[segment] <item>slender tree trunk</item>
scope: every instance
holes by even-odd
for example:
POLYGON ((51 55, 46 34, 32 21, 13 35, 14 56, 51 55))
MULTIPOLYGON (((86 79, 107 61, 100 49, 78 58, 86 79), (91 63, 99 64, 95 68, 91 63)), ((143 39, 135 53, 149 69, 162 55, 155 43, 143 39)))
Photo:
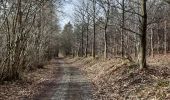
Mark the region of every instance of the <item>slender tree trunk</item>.
POLYGON ((124 29, 123 29, 125 26, 125 0, 122 0, 122 11, 123 9, 122 14, 122 26, 121 39, 121 56, 124 57, 124 29))
POLYGON ((113 47, 114 51, 114 56, 117 56, 117 51, 116 38, 116 34, 114 34, 113 37, 114 41, 113 39, 113 43, 114 49, 113 47))
POLYGON ((108 40, 107 37, 108 39, 107 32, 108 26, 110 15, 110 1, 107 1, 107 10, 105 10, 106 12, 104 13, 106 13, 105 17, 106 17, 104 31, 104 56, 105 60, 108 56, 107 53, 108 55, 108 42, 107 44, 108 40))
POLYGON ((21 65, 20 67, 21 60, 21 56, 22 58, 21 53, 22 51, 20 50, 24 47, 21 47, 23 42, 25 41, 23 41, 22 26, 22 18, 21 3, 23 1, 19 0, 17 1, 18 5, 18 10, 17 15, 18 19, 17 22, 18 20, 17 26, 18 24, 18 32, 20 35, 19 37, 18 35, 16 42, 15 41, 16 44, 14 52, 15 52, 14 57, 14 61, 12 65, 13 69, 13 74, 12 78, 14 78, 14 80, 20 78, 21 77, 20 73, 21 75, 21 65))
POLYGON ((83 37, 84 31, 84 26, 82 26, 82 27, 81 40, 81 57, 83 57, 84 53, 84 45, 83 47, 84 43, 84 39, 83 41, 84 35, 83 37))
POLYGON ((93 0, 93 40, 92 51, 92 55, 94 59, 96 55, 95 49, 96 49, 95 43, 96 39, 95 41, 96 35, 96 24, 95 26, 96 22, 96 19, 95 21, 96 15, 96 0, 93 0))
POLYGON ((150 41, 151 45, 150 43, 151 48, 150 46, 151 50, 151 57, 154 57, 154 51, 153 40, 153 36, 154 32, 153 34, 153 28, 151 28, 151 34, 150 41))
MULTIPOLYGON (((139 56, 138 55, 138 35, 136 34, 134 34, 135 42, 135 57, 139 56)), ((137 25, 135 25, 135 29, 137 29, 137 25)))
POLYGON ((141 12, 142 18, 141 25, 142 23, 140 31, 141 32, 140 39, 140 44, 139 57, 139 61, 140 69, 147 68, 146 63, 146 39, 147 25, 147 15, 146 4, 147 0, 141 0, 141 12))
POLYGON ((129 55, 130 51, 130 45, 132 44, 129 44, 129 33, 127 31, 125 39, 125 46, 126 44, 124 52, 126 56, 129 55))
MULTIPOLYGON (((88 55, 88 44, 89 32, 89 26, 87 24, 87 27, 86 32, 87 30, 86 37, 86 46, 85 53, 85 57, 89 56, 88 55)), ((88 18, 88 20, 89 20, 89 19, 88 18)), ((88 24, 89 24, 89 23, 88 22, 88 24)))
POLYGON ((167 53, 167 21, 163 22, 165 23, 164 30, 164 55, 168 54, 167 53))
MULTIPOLYGON (((90 16, 88 14, 87 18, 86 31, 86 43, 85 56, 86 58, 88 55, 88 49, 89 43, 88 45, 89 39, 89 26, 90 16)), ((88 12, 89 6, 87 6, 87 14, 89 11, 88 12)))
POLYGON ((107 44, 107 26, 105 27, 104 38, 104 56, 105 60, 107 57, 107 53, 108 49, 107 44))
MULTIPOLYGON (((134 34, 137 36, 135 37, 136 43, 135 42, 136 50, 136 55, 135 55, 137 58, 137 62, 139 62, 139 53, 140 43, 140 39, 139 41, 140 36, 138 34, 134 34)), ((137 33, 140 33, 140 29, 139 29, 138 25, 135 25, 136 30, 137 28, 137 33)), ((141 9, 139 5, 137 8, 137 12, 140 13, 140 9, 141 9)), ((136 16, 138 15, 134 16, 137 18, 135 19, 140 19, 142 17, 140 16, 136 16)), ((141 1, 137 0, 139 1, 136 2, 140 4, 141 1)))
POLYGON ((157 27, 157 54, 160 54, 160 41, 159 32, 159 27, 160 29, 159 24, 158 22, 157 27))
POLYGON ((109 18, 109 11, 110 13, 109 9, 110 9, 109 7, 107 13, 106 18, 107 16, 105 24, 104 37, 104 56, 105 60, 107 57, 108 49, 108 45, 107 40, 108 42, 107 37, 107 31, 109 18))

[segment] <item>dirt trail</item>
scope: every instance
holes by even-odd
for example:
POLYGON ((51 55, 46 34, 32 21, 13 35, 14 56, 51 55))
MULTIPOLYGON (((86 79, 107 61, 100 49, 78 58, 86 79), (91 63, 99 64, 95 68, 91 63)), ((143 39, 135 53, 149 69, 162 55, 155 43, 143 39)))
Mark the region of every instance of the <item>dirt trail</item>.
POLYGON ((92 94, 93 92, 92 83, 88 81, 79 69, 75 67, 71 66, 69 66, 71 65, 66 63, 61 59, 57 59, 60 61, 56 61, 59 63, 59 76, 60 76, 57 80, 56 84, 52 84, 55 85, 51 90, 46 90, 37 98, 35 99, 42 100, 94 100, 92 94), (50 95, 52 96, 49 96, 50 95))

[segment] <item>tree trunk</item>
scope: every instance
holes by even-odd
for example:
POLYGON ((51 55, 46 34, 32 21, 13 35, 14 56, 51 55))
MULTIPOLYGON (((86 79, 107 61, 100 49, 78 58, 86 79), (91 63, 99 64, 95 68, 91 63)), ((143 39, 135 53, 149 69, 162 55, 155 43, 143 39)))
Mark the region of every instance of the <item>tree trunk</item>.
MULTIPOLYGON (((139 47, 138 44, 139 40, 138 42, 138 35, 136 34, 134 34, 135 42, 135 57, 139 56, 138 55, 138 50, 139 52, 138 47, 139 47)), ((137 29, 137 25, 135 25, 135 29, 137 29)))
POLYGON ((164 32, 164 55, 168 54, 167 53, 167 21, 165 21, 164 32))
POLYGON ((153 36, 154 32, 153 34, 153 28, 151 28, 151 34, 150 41, 151 45, 150 43, 151 49, 151 57, 154 57, 154 51, 153 40, 153 36))
POLYGON ((86 40, 86 46, 85 53, 85 57, 87 57, 88 53, 88 39, 89 35, 88 37, 89 31, 88 27, 87 25, 87 29, 86 40))
POLYGON ((85 56, 86 58, 88 55, 88 48, 89 44, 88 46, 89 36, 89 23, 90 19, 89 21, 89 15, 88 15, 86 28, 86 43, 85 56))
POLYGON ((93 0, 93 40, 92 51, 92 55, 94 59, 96 55, 95 49, 96 49, 95 42, 96 40, 95 41, 96 29, 96 24, 95 26, 96 22, 95 24, 96 20, 95 21, 96 13, 96 2, 97 1, 93 0))
POLYGON ((124 57, 124 29, 123 29, 125 26, 125 0, 122 0, 122 11, 123 9, 122 14, 122 26, 121 39, 121 56, 124 57))
POLYGON ((84 35, 83 37, 84 31, 84 26, 82 26, 82 27, 81 40, 81 57, 83 57, 84 53, 84 45, 83 47, 84 43, 84 39, 83 41, 84 35))
POLYGON ((107 50, 108 52, 107 43, 107 26, 105 27, 104 38, 104 57, 106 60, 107 56, 107 50))
POLYGON ((159 27, 160 29, 159 24, 158 22, 157 27, 157 54, 160 54, 160 41, 159 32, 159 27))
POLYGON ((140 37, 140 41, 139 56, 139 61, 140 69, 147 68, 146 63, 146 39, 147 25, 147 15, 146 4, 147 0, 141 0, 141 7, 142 5, 141 12, 142 18, 141 25, 142 23, 140 31, 141 33, 140 37))
POLYGON ((106 13, 106 19, 105 24, 104 37, 104 56, 105 60, 107 57, 108 49, 108 45, 107 40, 108 42, 107 37, 107 31, 109 19, 110 7, 110 3, 108 3, 108 9, 106 13))

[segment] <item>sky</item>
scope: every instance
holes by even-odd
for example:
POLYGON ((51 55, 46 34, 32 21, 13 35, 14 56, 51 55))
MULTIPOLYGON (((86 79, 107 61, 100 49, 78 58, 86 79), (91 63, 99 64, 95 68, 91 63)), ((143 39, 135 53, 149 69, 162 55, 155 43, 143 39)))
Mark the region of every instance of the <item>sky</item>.
POLYGON ((60 25, 63 30, 64 25, 67 24, 67 23, 72 21, 74 19, 72 17, 74 13, 74 5, 72 4, 76 3, 77 0, 67 0, 64 4, 63 8, 62 9, 63 13, 60 17, 60 25))

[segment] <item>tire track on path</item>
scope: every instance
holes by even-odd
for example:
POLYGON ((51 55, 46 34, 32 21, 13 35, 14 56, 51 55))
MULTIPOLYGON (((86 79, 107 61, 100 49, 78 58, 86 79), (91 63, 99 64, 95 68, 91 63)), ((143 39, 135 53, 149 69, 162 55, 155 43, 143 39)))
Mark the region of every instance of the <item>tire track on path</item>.
POLYGON ((93 97, 93 92, 94 92, 92 83, 87 79, 86 78, 82 72, 77 67, 69 66, 72 64, 67 64, 62 58, 58 58, 55 60, 53 60, 53 66, 56 66, 56 79, 54 76, 54 80, 51 80, 43 82, 42 84, 44 84, 44 88, 40 91, 40 94, 34 97, 33 100, 94 100, 93 97))
POLYGON ((63 60, 59 60, 60 66, 60 70, 63 72, 59 72, 63 75, 59 75, 62 77, 60 81, 57 83, 57 87, 54 94, 51 99, 52 100, 94 100, 92 95, 93 91, 92 87, 92 83, 89 82, 81 72, 78 68, 71 66, 70 65, 65 63, 63 60))

